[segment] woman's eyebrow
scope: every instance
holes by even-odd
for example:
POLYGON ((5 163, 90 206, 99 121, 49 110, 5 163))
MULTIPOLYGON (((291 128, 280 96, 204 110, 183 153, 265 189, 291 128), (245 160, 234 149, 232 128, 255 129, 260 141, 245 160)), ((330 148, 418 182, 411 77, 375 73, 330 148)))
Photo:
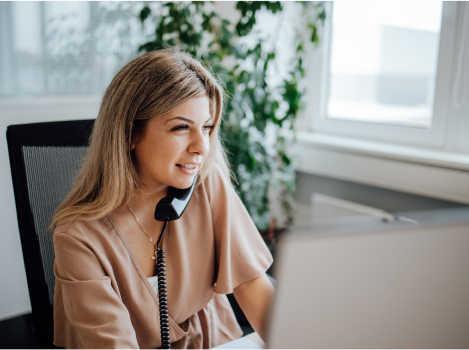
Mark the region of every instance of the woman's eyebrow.
MULTIPOLYGON (((163 125, 164 125, 169 122, 176 119, 182 120, 188 122, 190 124, 194 124, 194 122, 190 119, 178 116, 179 117, 175 117, 171 119, 166 120, 163 125)), ((205 123, 209 122, 212 118, 210 116, 205 123)))

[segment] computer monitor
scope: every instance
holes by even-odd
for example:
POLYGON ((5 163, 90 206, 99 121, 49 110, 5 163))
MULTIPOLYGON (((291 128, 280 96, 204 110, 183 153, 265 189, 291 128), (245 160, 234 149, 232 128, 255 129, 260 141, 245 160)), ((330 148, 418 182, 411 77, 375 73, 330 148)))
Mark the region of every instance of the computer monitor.
POLYGON ((267 335, 267 347, 272 348, 469 348, 469 209, 453 210, 421 213, 407 223, 400 222, 385 224, 374 220, 358 225, 342 224, 336 227, 304 227, 287 234, 279 243, 274 276, 277 280, 276 294, 271 312, 267 335), (419 225, 410 224, 417 220, 419 225))

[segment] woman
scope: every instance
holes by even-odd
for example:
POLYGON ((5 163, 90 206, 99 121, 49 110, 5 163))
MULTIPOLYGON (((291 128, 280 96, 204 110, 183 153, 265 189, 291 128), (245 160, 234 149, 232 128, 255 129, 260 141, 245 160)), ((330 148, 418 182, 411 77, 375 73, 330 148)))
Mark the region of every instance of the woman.
POLYGON ((55 259, 54 270, 56 280, 54 306, 54 344, 68 348, 156 348, 161 346, 154 249, 163 224, 153 218, 156 205, 167 194, 169 186, 183 189, 190 187, 197 173, 198 177, 193 195, 184 213, 179 220, 169 222, 160 247, 165 250, 171 344, 173 348, 209 348, 234 340, 242 335, 225 294, 233 293, 254 329, 263 337, 267 311, 274 289, 265 274, 273 259, 231 185, 225 156, 218 137, 223 103, 223 93, 213 76, 197 61, 184 53, 173 50, 161 50, 140 56, 123 67, 106 90, 90 141, 88 155, 71 191, 53 216, 55 259))

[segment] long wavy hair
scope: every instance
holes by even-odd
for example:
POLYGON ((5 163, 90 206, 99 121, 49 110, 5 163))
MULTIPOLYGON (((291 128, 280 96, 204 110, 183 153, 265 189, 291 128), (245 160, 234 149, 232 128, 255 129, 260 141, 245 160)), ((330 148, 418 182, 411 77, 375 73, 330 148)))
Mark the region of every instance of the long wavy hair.
POLYGON ((198 184, 204 179, 212 166, 218 165, 228 180, 230 175, 227 159, 219 138, 219 128, 222 117, 223 101, 224 94, 222 88, 215 78, 202 64, 187 53, 172 49, 164 49, 139 56, 124 66, 116 75, 106 90, 100 108, 89 142, 89 149, 83 165, 69 194, 57 209, 52 219, 51 228, 55 227, 61 220, 73 220, 77 218, 84 221, 99 219, 128 204, 134 194, 142 190, 142 184, 135 167, 131 149, 131 142, 144 133, 148 121, 163 115, 191 98, 199 96, 208 96, 210 103, 210 112, 215 125, 210 134, 210 151, 199 173, 198 184))

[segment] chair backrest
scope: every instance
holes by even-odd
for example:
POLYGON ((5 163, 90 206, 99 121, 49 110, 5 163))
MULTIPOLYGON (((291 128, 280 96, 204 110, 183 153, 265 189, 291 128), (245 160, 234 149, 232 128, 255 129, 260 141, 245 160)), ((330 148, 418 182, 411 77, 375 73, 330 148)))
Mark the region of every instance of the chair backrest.
POLYGON ((70 190, 86 155, 89 137, 93 128, 94 120, 80 120, 76 121, 50 122, 7 126, 7 140, 16 206, 18 223, 21 242, 32 309, 35 336, 42 348, 53 348, 53 300, 55 280, 53 266, 55 256, 52 241, 52 233, 48 229, 54 211, 62 201, 70 190))

